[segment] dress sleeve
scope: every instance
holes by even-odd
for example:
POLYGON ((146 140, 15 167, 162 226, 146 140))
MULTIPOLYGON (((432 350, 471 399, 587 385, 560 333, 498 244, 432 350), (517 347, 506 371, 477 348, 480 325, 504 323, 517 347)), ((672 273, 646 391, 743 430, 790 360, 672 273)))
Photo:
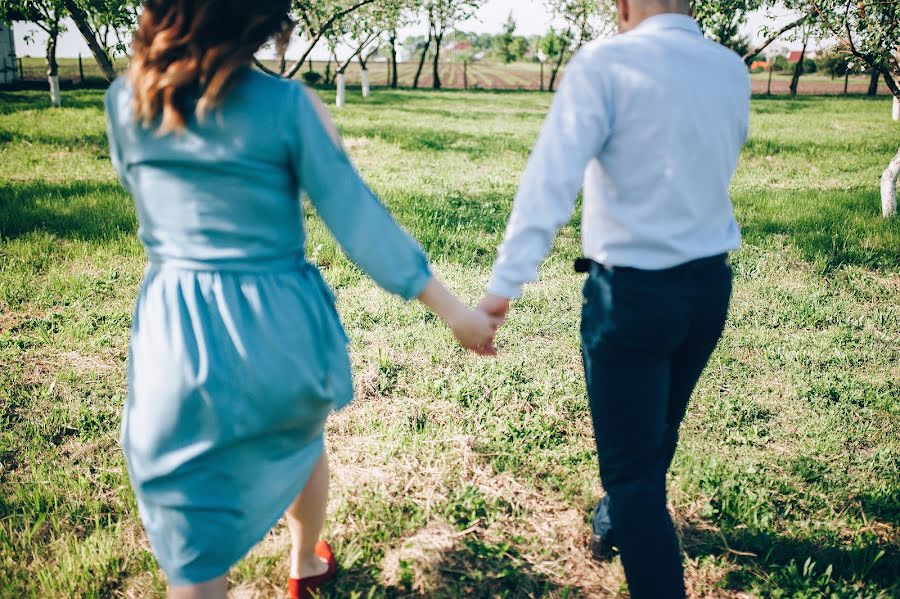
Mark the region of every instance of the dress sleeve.
POLYGON ((307 195, 325 224, 349 258, 382 288, 407 300, 418 298, 431 278, 429 263, 422 249, 396 222, 381 202, 364 182, 344 150, 328 113, 316 95, 297 84, 291 91, 286 128, 292 163, 302 191, 307 195))
POLYGON ((589 162, 598 156, 610 133, 610 118, 611 108, 602 74, 588 68, 582 55, 577 55, 570 63, 544 124, 521 181, 502 244, 499 248, 488 289, 490 293, 512 299, 519 298, 523 284, 537 279, 539 265, 547 255, 559 230, 570 218, 589 162))
POLYGON ((125 189, 130 193, 131 191, 124 165, 121 149, 117 136, 117 116, 116 97, 120 88, 119 82, 114 82, 107 91, 104 97, 104 103, 106 116, 107 134, 111 161, 114 169, 119 180, 125 189))

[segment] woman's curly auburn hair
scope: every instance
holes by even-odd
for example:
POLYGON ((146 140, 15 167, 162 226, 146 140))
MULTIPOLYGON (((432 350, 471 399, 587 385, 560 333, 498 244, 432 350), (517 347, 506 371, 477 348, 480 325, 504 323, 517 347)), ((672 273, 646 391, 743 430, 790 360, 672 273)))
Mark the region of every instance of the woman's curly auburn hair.
POLYGON ((209 110, 220 105, 242 71, 249 66, 254 53, 273 36, 281 43, 285 43, 293 25, 289 15, 291 0, 146 0, 132 44, 133 57, 127 75, 133 89, 133 109, 137 120, 149 127, 159 118, 159 135, 183 131, 192 110, 202 118, 209 110))

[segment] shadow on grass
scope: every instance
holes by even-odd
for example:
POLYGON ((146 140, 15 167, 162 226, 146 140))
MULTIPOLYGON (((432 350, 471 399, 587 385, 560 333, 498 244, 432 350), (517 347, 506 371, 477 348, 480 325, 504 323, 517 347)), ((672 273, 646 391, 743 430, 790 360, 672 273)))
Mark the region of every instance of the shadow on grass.
MULTIPOLYGON (((824 596, 840 596, 841 591, 862 584, 892 593, 900 590, 900 555, 895 545, 879 540, 873 535, 856 534, 855 543, 825 542, 801 538, 795 539, 771 533, 730 528, 722 532, 705 528, 689 527, 681 531, 686 555, 692 558, 728 555, 730 560, 739 567, 730 573, 726 580, 727 589, 748 591, 755 583, 765 589, 792 589, 798 592, 816 591, 824 596), (832 575, 824 576, 830 565, 832 575), (808 559, 811 563, 804 571, 808 559)), ((801 594, 805 597, 821 595, 801 594)))
POLYGON ((339 570, 337 580, 323 589, 322 599, 348 597, 356 593, 364 597, 412 597, 451 598, 540 597, 567 591, 543 574, 538 573, 520 557, 511 545, 489 543, 477 538, 470 538, 456 544, 452 549, 431 557, 427 564, 401 560, 389 586, 375 574, 381 572, 381 565, 368 565, 359 563, 346 570, 339 570))
POLYGON ((870 190, 838 190, 816 191, 765 190, 736 194, 735 201, 739 221, 748 242, 764 246, 774 236, 779 236, 798 249, 804 257, 817 265, 824 274, 845 266, 857 266, 865 268, 890 270, 900 267, 900 219, 882 219, 880 199, 877 189, 870 190))
POLYGON ((76 182, 60 184, 37 183, 0 184, 0 238, 15 239, 36 232, 48 233, 58 237, 84 240, 101 241, 135 234, 137 227, 136 216, 132 201, 117 183, 76 182))
MULTIPOLYGON (((33 90, 22 90, 20 91, 0 91, 0 114, 11 114, 23 111, 50 110, 51 106, 48 92, 33 90)), ((103 110, 103 99, 104 89, 73 89, 71 90, 62 90, 62 107, 78 109, 93 108, 103 110)))

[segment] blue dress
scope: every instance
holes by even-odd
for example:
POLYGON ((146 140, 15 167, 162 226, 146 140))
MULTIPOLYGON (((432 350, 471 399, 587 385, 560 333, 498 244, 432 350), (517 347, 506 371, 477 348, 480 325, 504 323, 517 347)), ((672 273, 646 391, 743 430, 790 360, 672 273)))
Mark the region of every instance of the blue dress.
POLYGON ((422 250, 396 223, 364 183, 342 149, 333 141, 305 87, 248 70, 222 105, 203 120, 192 119, 184 133, 162 136, 134 122, 129 83, 119 79, 108 90, 106 101, 111 157, 119 178, 136 200, 141 239, 149 259, 134 313, 128 368, 128 397, 123 414, 121 441, 143 524, 162 570, 172 585, 199 583, 221 576, 267 534, 304 485, 323 451, 323 430, 327 416, 352 400, 352 384, 346 337, 335 310, 334 297, 316 267, 305 261, 301 192, 305 193, 348 256, 383 288, 407 299, 419 296, 432 275, 422 250))

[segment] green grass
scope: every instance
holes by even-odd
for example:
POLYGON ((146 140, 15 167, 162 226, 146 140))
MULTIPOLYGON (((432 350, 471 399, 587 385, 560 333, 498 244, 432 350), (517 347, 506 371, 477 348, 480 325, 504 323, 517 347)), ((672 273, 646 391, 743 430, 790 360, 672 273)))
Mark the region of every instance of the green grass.
MULTIPOLYGON (((670 481, 670 496, 685 548, 691 596, 900 597, 900 304, 900 220, 882 221, 877 187, 881 169, 895 151, 900 127, 888 120, 888 100, 815 98, 753 102, 752 135, 732 190, 747 244, 735 257, 736 292, 728 329, 695 395, 670 481)), ((344 259, 313 214, 308 248, 339 295, 339 308, 351 338, 358 400, 328 426, 335 479, 328 528, 341 562, 340 578, 325 596, 614 596, 625 592, 621 566, 590 564, 586 552, 587 515, 600 492, 581 370, 577 330, 580 279, 569 265, 579 252, 577 216, 564 230, 539 283, 529 287, 499 339, 499 359, 477 359, 453 347, 450 334, 418 305, 405 305, 379 291, 344 259)), ((104 139, 100 91, 66 93, 63 110, 50 110, 43 92, 0 93, 0 354, 0 597, 161 596, 165 587, 141 531, 116 437, 123 396, 130 312, 144 264, 131 201, 114 180, 104 139)), ((379 92, 367 102, 355 95, 336 118, 359 167, 406 227, 423 242, 442 277, 472 302, 484 286, 518 180, 551 96, 537 93, 379 92)), ((275 596, 286 578, 287 532, 280 526, 231 573, 233 586, 264 596, 275 596)))

